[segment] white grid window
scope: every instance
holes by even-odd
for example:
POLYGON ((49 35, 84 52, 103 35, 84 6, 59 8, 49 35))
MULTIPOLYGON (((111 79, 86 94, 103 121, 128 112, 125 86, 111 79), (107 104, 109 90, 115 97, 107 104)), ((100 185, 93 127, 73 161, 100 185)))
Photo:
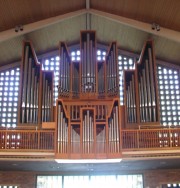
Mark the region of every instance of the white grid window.
POLYGON ((17 114, 18 102, 19 86, 20 72, 20 68, 18 67, 15 68, 3 71, 0 72, 0 125, 4 127, 16 127, 17 123, 17 114))
POLYGON ((98 49, 97 52, 97 61, 105 61, 106 55, 106 51, 101 49, 98 49))
POLYGON ((58 97, 58 89, 57 87, 59 83, 59 66, 60 58, 57 54, 57 56, 50 57, 43 60, 43 70, 52 71, 54 71, 54 92, 53 97, 54 103, 55 105, 56 100, 58 97))
MULTIPOLYGON (((81 54, 79 49, 75 49, 77 50, 73 50, 71 53, 71 61, 74 62, 80 62, 81 58, 81 54)), ((104 61, 106 56, 106 51, 101 49, 98 49, 96 53, 97 62, 98 61, 104 61)))
POLYGON ((71 53, 71 61, 76 62, 80 62, 81 58, 81 54, 79 49, 75 49, 77 50, 73 50, 71 53))
POLYGON ((123 105, 124 103, 124 76, 123 71, 126 70, 131 70, 135 68, 135 66, 134 68, 135 64, 132 57, 130 57, 123 55, 119 55, 118 57, 119 73, 119 81, 120 97, 120 104, 123 105))
POLYGON ((158 66, 158 75, 159 95, 160 99, 161 119, 161 123, 165 126, 171 126, 171 125, 175 126, 179 124, 180 124, 180 99, 179 80, 179 73, 177 69, 175 69, 159 65, 158 66))

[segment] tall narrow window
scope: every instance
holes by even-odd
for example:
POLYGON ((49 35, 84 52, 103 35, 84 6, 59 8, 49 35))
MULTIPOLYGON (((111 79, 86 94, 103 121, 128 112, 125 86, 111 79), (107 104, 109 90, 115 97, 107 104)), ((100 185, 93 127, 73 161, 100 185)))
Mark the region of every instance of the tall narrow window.
POLYGON ((170 125, 176 126, 180 124, 180 100, 179 77, 179 73, 178 69, 175 69, 160 65, 158 65, 157 73, 158 75, 158 79, 159 93, 160 101, 161 119, 161 123, 165 126, 172 126, 170 125))
POLYGON ((17 116, 18 98, 19 86, 20 72, 20 68, 18 67, 15 68, 3 71, 0 72, 0 125, 4 127, 16 127, 17 123, 17 116))

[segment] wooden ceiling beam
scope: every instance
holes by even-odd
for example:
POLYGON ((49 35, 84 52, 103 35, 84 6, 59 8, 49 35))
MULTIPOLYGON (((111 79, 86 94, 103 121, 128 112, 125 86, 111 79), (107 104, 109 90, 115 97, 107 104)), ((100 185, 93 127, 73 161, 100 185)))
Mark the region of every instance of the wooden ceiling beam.
POLYGON ((101 11, 93 9, 88 9, 89 13, 93 15, 99 16, 112 21, 135 28, 139 30, 147 32, 152 34, 155 35, 169 39, 176 42, 180 42, 180 32, 172 30, 165 28, 164 28, 160 26, 160 31, 154 30, 152 28, 152 24, 154 23, 147 23, 135 20, 120 16, 116 15, 101 11))
POLYGON ((147 32, 152 34, 155 35, 169 39, 176 42, 180 42, 180 32, 164 28, 160 26, 160 31, 152 30, 152 24, 148 23, 142 22, 124 17, 116 15, 101 11, 93 9, 90 8, 90 2, 91 1, 87 0, 86 4, 86 8, 76 11, 53 17, 43 20, 25 25, 23 25, 23 31, 15 32, 15 28, 10 29, 2 32, 0 32, 0 42, 2 42, 18 36, 20 36, 33 31, 44 28, 49 26, 66 20, 77 16, 85 14, 89 14, 99 16, 112 21, 135 28, 139 30, 147 32))
POLYGON ((13 38, 19 36, 23 35, 30 32, 35 31, 39 29, 41 29, 49 26, 66 20, 67 19, 68 19, 85 14, 87 13, 87 11, 86 9, 82 9, 80 10, 68 13, 54 17, 49 18, 25 25, 21 26, 23 27, 23 31, 21 31, 15 32, 15 28, 10 29, 2 32, 0 32, 0 42, 2 42, 13 38))

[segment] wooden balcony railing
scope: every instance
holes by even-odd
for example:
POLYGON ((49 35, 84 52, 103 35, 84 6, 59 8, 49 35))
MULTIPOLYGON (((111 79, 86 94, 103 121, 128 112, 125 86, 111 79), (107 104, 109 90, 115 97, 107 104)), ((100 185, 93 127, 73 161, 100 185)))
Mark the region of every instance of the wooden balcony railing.
MULTIPOLYGON (((121 130, 121 136, 122 150, 155 149, 172 148, 176 148, 180 147, 180 129, 176 128, 171 128, 167 129, 148 129, 126 130, 121 130)), ((55 130, 0 130, 0 151, 4 150, 5 151, 32 151, 41 152, 39 151, 55 152, 55 130)), ((101 150, 99 144, 97 153, 101 150)))
POLYGON ((54 151, 55 147, 54 148, 54 143, 55 131, 53 130, 0 130, 0 150, 24 150, 43 151, 54 151))
POLYGON ((164 129, 152 129, 126 130, 122 130, 122 149, 127 149, 131 150, 134 149, 152 149, 169 148, 180 147, 180 129, 172 128, 166 128, 168 129, 162 128, 164 129))

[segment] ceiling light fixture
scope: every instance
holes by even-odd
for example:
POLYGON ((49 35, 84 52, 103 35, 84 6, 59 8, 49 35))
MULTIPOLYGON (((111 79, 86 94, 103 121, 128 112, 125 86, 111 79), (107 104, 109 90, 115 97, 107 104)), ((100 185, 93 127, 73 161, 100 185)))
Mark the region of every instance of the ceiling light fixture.
POLYGON ((153 30, 160 31, 160 25, 155 23, 152 23, 151 28, 153 30))
POLYGON ((76 164, 79 163, 117 163, 121 162, 122 159, 118 158, 114 159, 56 159, 54 160, 58 163, 73 163, 71 164, 76 163, 76 164))
POLYGON ((23 31, 24 29, 23 25, 19 25, 15 26, 15 32, 23 31))

